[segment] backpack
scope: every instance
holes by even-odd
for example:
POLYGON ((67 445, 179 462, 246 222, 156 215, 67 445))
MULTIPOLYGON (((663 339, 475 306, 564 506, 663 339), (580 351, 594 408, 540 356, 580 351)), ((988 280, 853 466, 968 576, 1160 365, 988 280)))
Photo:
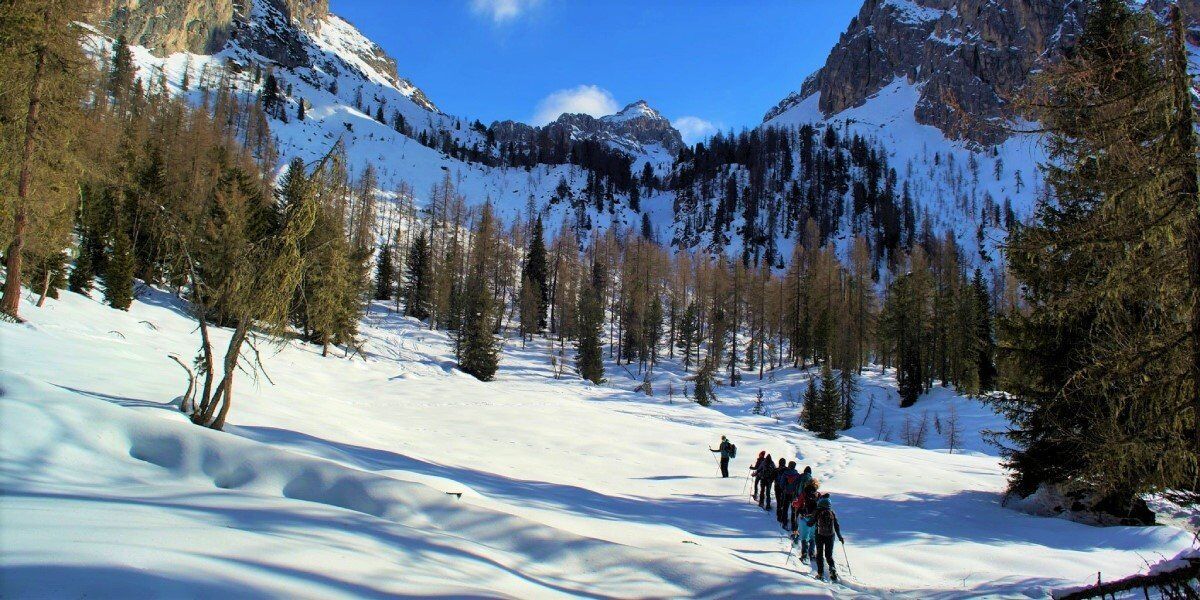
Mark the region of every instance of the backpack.
POLYGON ((800 476, 793 472, 786 474, 784 482, 784 490, 790 494, 796 494, 799 489, 800 476))
POLYGON ((815 522, 816 534, 822 536, 831 536, 835 535, 835 516, 832 509, 826 508, 817 512, 815 516, 815 522))
POLYGON ((729 443, 728 453, 730 458, 736 458, 737 447, 734 443, 729 443))

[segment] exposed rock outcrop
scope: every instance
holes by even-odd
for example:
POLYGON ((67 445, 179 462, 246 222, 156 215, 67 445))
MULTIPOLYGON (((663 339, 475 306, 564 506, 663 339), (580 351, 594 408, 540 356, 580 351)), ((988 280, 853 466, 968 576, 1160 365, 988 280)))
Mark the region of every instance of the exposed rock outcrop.
POLYGON ((831 53, 823 67, 805 81, 799 93, 790 96, 767 114, 768 119, 818 92, 820 109, 827 117, 861 103, 898 77, 920 87, 920 97, 915 110, 916 121, 940 128, 948 137, 988 144, 998 142, 1008 136, 999 123, 1010 115, 1009 106, 1016 93, 1029 81, 1030 74, 1044 61, 1052 59, 1079 34, 1084 4, 1078 0, 867 0, 831 53))

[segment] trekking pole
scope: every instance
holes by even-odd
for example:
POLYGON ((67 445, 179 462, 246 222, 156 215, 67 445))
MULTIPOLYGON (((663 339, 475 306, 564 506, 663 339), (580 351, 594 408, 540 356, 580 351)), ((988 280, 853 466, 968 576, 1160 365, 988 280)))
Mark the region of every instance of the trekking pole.
POLYGON ((785 567, 789 565, 795 550, 797 542, 797 538, 791 536, 791 545, 787 557, 785 561, 785 567))
MULTIPOLYGON (((718 459, 715 453, 713 454, 714 458, 715 463, 716 462, 718 469, 719 474, 723 474, 720 469, 720 462, 719 457, 718 459)), ((712 452, 711 450, 710 448, 710 452, 712 452)))
POLYGON ((748 480, 749 482, 748 474, 744 475, 744 485, 742 494, 743 496, 745 495, 748 488, 748 480))
POLYGON ((845 547, 844 540, 842 540, 841 545, 843 549, 843 554, 846 564, 846 568, 849 575, 853 578, 853 574, 845 547))

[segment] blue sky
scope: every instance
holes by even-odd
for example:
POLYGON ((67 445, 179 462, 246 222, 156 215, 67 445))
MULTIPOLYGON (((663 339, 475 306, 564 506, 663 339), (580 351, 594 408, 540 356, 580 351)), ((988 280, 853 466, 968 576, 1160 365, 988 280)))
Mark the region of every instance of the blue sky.
POLYGON ((642 98, 676 123, 691 141, 718 129, 757 126, 764 112, 801 84, 805 76, 823 64, 827 53, 862 4, 857 0, 397 0, 331 0, 332 11, 350 21, 397 59, 400 74, 414 81, 444 112, 489 123, 503 118, 542 124, 563 111, 605 114, 642 98))

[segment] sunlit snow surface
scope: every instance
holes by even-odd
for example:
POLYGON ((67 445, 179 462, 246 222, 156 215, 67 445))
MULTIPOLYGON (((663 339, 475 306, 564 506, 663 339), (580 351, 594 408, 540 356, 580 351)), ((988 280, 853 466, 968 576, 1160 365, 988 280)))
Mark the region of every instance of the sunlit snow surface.
POLYGON ((190 426, 170 403, 183 389, 182 370, 167 358, 172 352, 187 360, 195 350, 194 324, 167 293, 150 290, 125 314, 73 293, 40 309, 23 304, 27 325, 0 323, 0 597, 376 597, 390 595, 757 597, 800 594, 955 598, 970 595, 1043 598, 1052 588, 1123 576, 1191 547, 1192 535, 1175 528, 1099 528, 1017 513, 998 505, 1005 476, 977 430, 1001 425, 982 405, 940 387, 906 411, 898 409, 893 376, 872 370, 865 375, 857 419, 867 421, 836 442, 818 440, 798 428, 788 400, 802 392, 810 373, 784 368, 761 382, 748 372, 743 387, 718 387, 721 402, 706 409, 680 398, 684 383, 679 366, 670 360, 653 374, 654 398, 630 392, 638 378, 609 363, 610 384, 596 388, 569 376, 554 380, 547 345, 508 340, 497 381, 483 384, 453 369, 452 345, 447 337, 375 306, 363 326, 365 358, 321 357, 312 346, 263 347, 267 377, 240 377, 226 434, 190 426), (830 588, 801 574, 772 518, 746 501, 741 478, 721 480, 710 451, 723 433, 740 446, 731 471, 740 477, 760 448, 810 466, 833 497, 847 540, 849 586, 830 588), (969 429, 964 453, 947 454, 944 437, 931 430, 926 450, 876 440, 881 431, 898 443, 904 417, 944 420, 952 403, 969 429), (771 418, 750 414, 760 385, 771 418))

